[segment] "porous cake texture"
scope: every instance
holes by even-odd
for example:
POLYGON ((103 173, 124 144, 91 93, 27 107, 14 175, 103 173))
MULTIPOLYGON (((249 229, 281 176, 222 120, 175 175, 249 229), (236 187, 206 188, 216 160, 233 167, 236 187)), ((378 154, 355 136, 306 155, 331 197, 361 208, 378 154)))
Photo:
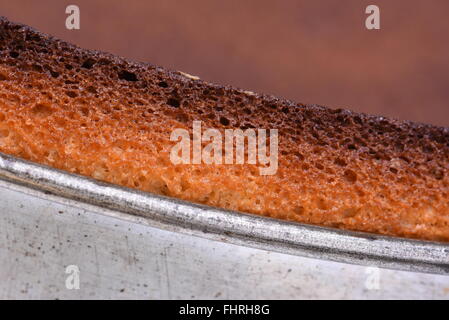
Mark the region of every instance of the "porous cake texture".
POLYGON ((168 70, 145 63, 138 63, 105 53, 82 49, 0 17, 0 152, 119 185, 218 207, 310 224, 413 238, 449 241, 449 129, 435 126, 395 120, 313 105, 306 105, 265 95, 260 95, 230 87, 210 84, 185 74, 168 70), (169 138, 174 129, 183 128, 192 132, 192 121, 201 121, 204 128, 215 128, 221 131, 231 128, 279 129, 278 171, 273 175, 260 175, 257 164, 174 164, 169 158, 174 142, 169 138))

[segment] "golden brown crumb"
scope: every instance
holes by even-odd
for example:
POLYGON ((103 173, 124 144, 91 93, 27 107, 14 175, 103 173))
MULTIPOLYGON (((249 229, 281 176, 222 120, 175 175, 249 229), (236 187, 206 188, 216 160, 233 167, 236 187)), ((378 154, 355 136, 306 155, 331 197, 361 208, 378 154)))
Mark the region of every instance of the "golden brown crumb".
POLYGON ((33 161, 116 184, 214 206, 278 218, 319 225, 391 235, 449 241, 449 129, 359 114, 344 110, 334 110, 323 107, 299 104, 269 96, 255 94, 233 88, 213 85, 147 64, 136 63, 104 53, 81 49, 2 18, 0 22, 0 151, 33 161), (177 127, 191 130, 194 120, 202 120, 204 128, 262 128, 279 130, 279 169, 274 176, 261 176, 255 165, 174 165, 170 160, 170 132, 177 127))

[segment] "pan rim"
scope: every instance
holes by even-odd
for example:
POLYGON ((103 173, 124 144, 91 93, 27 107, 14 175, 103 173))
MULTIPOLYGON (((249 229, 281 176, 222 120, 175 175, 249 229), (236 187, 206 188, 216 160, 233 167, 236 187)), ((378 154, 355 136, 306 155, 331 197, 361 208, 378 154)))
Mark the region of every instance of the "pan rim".
POLYGON ((136 222, 175 232, 179 232, 218 241, 223 241, 238 245, 283 253, 339 262, 408 271, 442 274, 449 274, 449 243, 418 240, 336 229, 281 220, 202 205, 119 186, 35 163, 0 153, 0 179, 23 192, 29 193, 55 201, 59 199, 67 200, 78 206, 89 206, 106 215, 114 214, 120 218, 130 219, 136 222))

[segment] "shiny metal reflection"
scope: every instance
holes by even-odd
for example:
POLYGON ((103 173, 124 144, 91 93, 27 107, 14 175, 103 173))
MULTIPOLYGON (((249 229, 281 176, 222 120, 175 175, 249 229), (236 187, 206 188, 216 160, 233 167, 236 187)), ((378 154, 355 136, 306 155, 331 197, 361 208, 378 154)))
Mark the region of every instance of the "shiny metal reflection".
POLYGON ((338 230, 272 219, 259 216, 234 212, 196 204, 121 187, 33 163, 0 153, 0 179, 17 184, 38 192, 43 197, 53 195, 141 217, 149 224, 165 229, 246 246, 295 255, 363 265, 376 265, 380 267, 421 272, 449 274, 449 244, 413 240, 338 230))

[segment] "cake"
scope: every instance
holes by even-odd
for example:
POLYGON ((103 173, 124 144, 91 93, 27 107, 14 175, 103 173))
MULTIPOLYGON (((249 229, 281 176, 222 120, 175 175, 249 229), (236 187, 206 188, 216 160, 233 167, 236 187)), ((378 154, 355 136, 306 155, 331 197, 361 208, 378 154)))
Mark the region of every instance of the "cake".
POLYGON ((135 62, 106 53, 83 49, 39 32, 29 27, 0 18, 0 152, 70 172, 127 187, 207 205, 302 223, 395 236, 440 241, 449 241, 449 128, 392 119, 314 105, 307 105, 226 86, 214 85, 182 72, 168 70, 146 63, 135 62), (201 123, 202 129, 213 129, 224 136, 228 129, 262 129, 278 133, 277 167, 274 174, 261 175, 259 163, 174 163, 170 156, 175 142, 171 138, 174 130, 181 129, 193 136, 194 123, 201 123))

